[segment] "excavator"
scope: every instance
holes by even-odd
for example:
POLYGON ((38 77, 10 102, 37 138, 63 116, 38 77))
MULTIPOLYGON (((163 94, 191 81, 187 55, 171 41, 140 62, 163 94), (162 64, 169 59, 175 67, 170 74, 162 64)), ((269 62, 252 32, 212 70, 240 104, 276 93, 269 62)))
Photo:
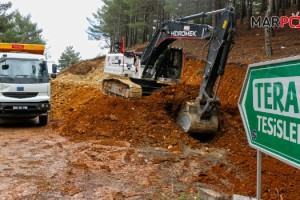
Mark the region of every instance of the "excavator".
POLYGON ((115 54, 107 55, 105 63, 105 69, 120 67, 119 73, 128 76, 128 79, 111 78, 112 79, 104 79, 102 83, 102 90, 105 94, 123 97, 129 99, 137 99, 150 94, 155 91, 159 91, 169 83, 176 83, 180 81, 182 71, 183 53, 183 49, 170 46, 173 42, 180 39, 189 40, 207 40, 202 50, 208 48, 207 56, 205 62, 204 74, 200 86, 199 94, 193 102, 185 102, 178 115, 177 122, 184 131, 189 133, 210 134, 216 133, 218 128, 218 108, 220 101, 217 95, 221 77, 224 73, 228 55, 234 43, 234 35, 236 27, 235 9, 230 5, 225 8, 218 10, 207 12, 203 12, 189 16, 181 17, 175 20, 164 21, 155 33, 144 51, 141 55, 134 52, 124 52, 122 57, 115 54), (205 24, 188 23, 187 21, 199 18, 204 18, 212 15, 216 15, 220 16, 215 27, 205 24))

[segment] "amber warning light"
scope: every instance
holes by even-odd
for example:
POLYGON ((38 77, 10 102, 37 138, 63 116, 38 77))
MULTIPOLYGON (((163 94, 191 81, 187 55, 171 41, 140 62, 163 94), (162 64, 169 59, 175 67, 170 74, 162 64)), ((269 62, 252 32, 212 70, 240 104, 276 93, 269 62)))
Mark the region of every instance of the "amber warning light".
POLYGON ((24 49, 24 45, 16 44, 12 44, 12 49, 24 49))
POLYGON ((0 52, 25 52, 34 54, 38 54, 43 55, 44 53, 45 46, 40 44, 18 44, 4 43, 0 43, 0 52))

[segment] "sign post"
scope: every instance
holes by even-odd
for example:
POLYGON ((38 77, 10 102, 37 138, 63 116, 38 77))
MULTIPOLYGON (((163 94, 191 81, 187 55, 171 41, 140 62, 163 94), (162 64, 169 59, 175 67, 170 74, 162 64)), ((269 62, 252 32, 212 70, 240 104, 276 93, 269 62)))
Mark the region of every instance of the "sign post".
POLYGON ((253 148, 257 149, 257 199, 260 199, 261 171, 261 151, 290 165, 300 169, 300 56, 297 57, 293 57, 261 63, 251 64, 248 69, 238 104, 249 144, 253 148))
POLYGON ((261 198, 261 174, 262 158, 262 154, 258 149, 257 152, 257 181, 256 192, 256 196, 257 200, 260 200, 261 198))

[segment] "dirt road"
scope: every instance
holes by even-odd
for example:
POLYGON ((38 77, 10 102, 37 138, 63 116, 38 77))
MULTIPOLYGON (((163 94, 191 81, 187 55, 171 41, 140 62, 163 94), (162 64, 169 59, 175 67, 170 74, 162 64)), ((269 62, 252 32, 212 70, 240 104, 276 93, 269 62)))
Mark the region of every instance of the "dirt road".
POLYGON ((66 152, 61 152, 61 144, 65 142, 63 138, 51 133, 48 129, 37 127, 35 120, 27 120, 17 124, 12 121, 3 121, 2 119, 0 127, 0 144, 1 148, 0 157, 0 174, 1 178, 0 189, 0 195, 1 199, 13 199, 27 197, 27 198, 38 197, 41 192, 42 194, 41 187, 47 186, 47 185, 54 175, 61 172, 66 165, 66 152))
POLYGON ((51 130, 50 126, 44 127, 38 127, 33 119, 19 123, 0 121, 0 175, 1 179, 0 186, 0 199, 126 199, 149 199, 172 198, 186 195, 197 196, 197 188, 206 185, 198 183, 193 184, 193 179, 199 171, 211 170, 207 162, 226 163, 226 152, 222 150, 210 151, 206 148, 195 150, 186 148, 183 153, 171 153, 165 149, 152 147, 132 148, 130 143, 124 141, 100 140, 91 140, 84 142, 71 142, 51 130))

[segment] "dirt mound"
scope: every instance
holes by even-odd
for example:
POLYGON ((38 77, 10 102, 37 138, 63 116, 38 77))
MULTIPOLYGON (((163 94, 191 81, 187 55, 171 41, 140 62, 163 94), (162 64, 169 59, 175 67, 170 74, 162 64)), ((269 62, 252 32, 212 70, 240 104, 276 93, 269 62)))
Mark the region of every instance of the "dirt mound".
POLYGON ((65 69, 63 73, 70 73, 76 75, 86 75, 93 70, 94 70, 100 67, 101 63, 101 61, 105 58, 103 57, 96 57, 98 58, 87 60, 81 61, 75 65, 65 69))
MULTIPOLYGON (((58 127, 63 134, 68 136, 75 140, 111 138, 128 141, 135 146, 141 146, 148 145, 167 148, 176 151, 181 151, 184 145, 188 145, 194 147, 199 147, 199 143, 195 140, 184 133, 176 124, 170 114, 179 107, 184 100, 188 98, 190 89, 180 85, 174 88, 163 91, 164 95, 160 93, 139 100, 131 101, 110 97, 103 95, 101 91, 93 86, 86 85, 76 87, 68 94, 65 100, 58 94, 53 95, 54 100, 60 99, 60 101, 67 102, 69 106, 63 103, 59 104, 58 101, 53 108, 53 117, 57 119, 64 119, 64 126, 58 127), (180 90, 182 95, 177 95, 180 90)), ((74 85, 68 85, 57 82, 53 82, 54 91, 64 90, 68 91, 74 85)))
MULTIPOLYGON (((76 140, 91 138, 96 139, 107 137, 112 137, 119 140, 125 140, 137 146, 149 145, 177 150, 182 150, 183 146, 187 145, 191 147, 199 147, 199 142, 186 134, 180 129, 176 123, 176 118, 182 104, 186 101, 192 101, 197 97, 199 90, 199 83, 203 74, 196 71, 203 71, 204 63, 200 61, 187 61, 183 73, 182 83, 172 86, 167 87, 162 91, 153 94, 140 100, 131 101, 107 96, 102 93, 100 89, 100 85, 101 79, 107 77, 98 69, 94 68, 94 64, 95 60, 89 60, 83 65, 80 63, 68 72, 76 71, 76 68, 89 65, 93 69, 92 74, 97 70, 99 80, 96 82, 88 76, 76 75, 68 73, 61 74, 57 79, 52 82, 53 92, 53 100, 60 102, 55 102, 52 111, 53 118, 65 120, 64 125, 59 127, 60 131, 76 140), (77 83, 81 81, 81 86, 77 83), (58 92, 63 90, 64 93, 58 92)), ((220 94, 227 94, 224 103, 225 106, 235 109, 239 95, 239 91, 242 78, 238 83, 236 76, 241 74, 243 68, 245 73, 246 67, 228 66, 230 73, 224 77, 226 87, 224 86, 220 88, 220 94), (229 89, 234 89, 234 91, 228 95, 229 89)), ((99 68, 103 71, 103 66, 99 68)))
MULTIPOLYGON (((203 74, 204 63, 198 60, 191 59, 185 62, 182 78, 182 83, 168 87, 161 91, 139 100, 129 101, 103 95, 100 89, 101 79, 111 76, 103 73, 103 57, 95 60, 90 60, 77 64, 58 76, 56 80, 52 81, 53 93, 53 108, 51 112, 52 127, 72 140, 84 140, 93 139, 98 140, 109 138, 128 141, 132 146, 149 146, 166 148, 173 152, 181 152, 185 146, 193 148, 200 148, 201 144, 198 140, 183 132, 175 123, 176 114, 182 103, 187 100, 193 100, 198 95, 200 82, 203 74)), ((238 100, 247 68, 247 64, 268 60, 264 53, 263 29, 254 29, 249 32, 245 27, 239 27, 236 39, 236 44, 230 54, 229 63, 224 74, 218 94, 221 101, 220 126, 217 135, 209 141, 199 140, 209 149, 224 149, 228 154, 228 165, 220 164, 206 163, 213 166, 211 171, 200 170, 190 181, 206 183, 212 185, 219 190, 230 194, 234 193, 255 196, 256 172, 256 151, 249 147, 237 106, 238 100)), ((300 180, 300 171, 267 156, 263 157, 263 199, 298 199, 299 191, 295 190, 300 180)), ((278 35, 273 40, 274 54, 273 59, 300 54, 298 43, 299 36, 291 29, 279 29, 274 33, 278 35)), ((189 46, 190 53, 196 58, 200 55, 192 51, 193 47, 189 46)), ((182 42, 183 45, 188 45, 182 42)))

